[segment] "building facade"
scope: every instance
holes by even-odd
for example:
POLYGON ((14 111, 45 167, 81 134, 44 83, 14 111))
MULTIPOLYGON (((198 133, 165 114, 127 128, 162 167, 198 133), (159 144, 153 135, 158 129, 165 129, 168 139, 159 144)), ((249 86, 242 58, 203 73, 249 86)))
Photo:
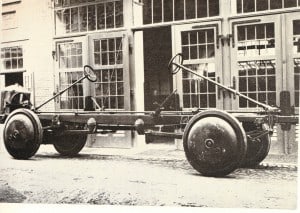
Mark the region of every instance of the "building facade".
MULTIPOLYGON (((47 0, 43 1, 33 0, 2 0, 1 75, 0 82, 1 87, 14 83, 22 84, 33 92, 33 102, 37 105, 48 97, 71 84, 82 76, 84 64, 88 64, 96 70, 97 81, 94 85, 84 82, 78 85, 48 106, 44 110, 80 111, 85 109, 86 103, 85 96, 89 95, 94 96, 97 103, 94 107, 106 110, 134 110, 138 111, 151 110, 155 108, 154 102, 163 98, 176 89, 179 96, 179 109, 190 110, 196 108, 215 108, 234 111, 258 112, 259 108, 247 101, 231 95, 217 88, 213 85, 184 72, 173 75, 167 69, 168 60, 177 53, 183 53, 184 65, 227 86, 231 86, 249 97, 274 106, 282 106, 281 91, 288 91, 290 95, 288 99, 293 107, 293 113, 299 114, 300 37, 300 0, 86 0, 47 0)), ((297 126, 293 126, 288 130, 278 125, 272 141, 271 153, 297 154, 297 126)), ((101 135, 90 138, 91 142, 113 146, 131 147, 135 143, 128 140, 134 137, 131 132, 119 132, 108 136, 101 135)))

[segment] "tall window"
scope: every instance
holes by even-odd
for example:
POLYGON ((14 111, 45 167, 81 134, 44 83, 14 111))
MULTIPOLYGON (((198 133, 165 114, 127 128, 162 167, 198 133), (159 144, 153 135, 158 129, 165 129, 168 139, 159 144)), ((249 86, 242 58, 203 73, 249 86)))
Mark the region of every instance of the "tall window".
POLYGON ((14 46, 14 47, 1 48, 1 54, 2 66, 5 71, 17 71, 21 69, 23 69, 23 51, 22 47, 18 46, 14 46))
MULTIPOLYGON (((181 34, 181 42, 183 57, 185 61, 187 67, 198 73, 215 80, 216 75, 215 66, 215 43, 216 45, 215 36, 215 29, 202 29, 204 30, 183 31, 181 34)), ((183 107, 186 108, 200 107, 201 108, 216 108, 216 89, 215 85, 199 78, 190 73, 183 72, 182 80, 183 86, 183 107)))
MULTIPOLYGON (((260 24, 241 26, 237 27, 238 39, 238 45, 237 50, 238 64, 239 92, 261 102, 271 105, 276 105, 276 77, 275 46, 274 23, 268 23, 266 24, 260 24)), ((256 107, 256 105, 240 97, 239 102, 239 108, 249 108, 256 107)))
POLYGON ((293 23, 293 46, 294 64, 294 78, 295 96, 295 106, 298 107, 299 107, 299 97, 300 85, 299 87, 300 81, 300 41, 300 20, 294 20, 293 23))
POLYGON ((124 109, 124 89, 123 56, 123 48, 122 37, 112 37, 114 38, 93 39, 94 47, 94 63, 96 68, 97 82, 95 82, 95 93, 97 102, 102 108, 107 109, 124 109))
POLYGON ((143 23, 148 24, 173 21, 192 19, 215 16, 219 15, 219 0, 144 0, 143 11, 143 23))
POLYGON ((123 27, 123 1, 119 0, 104 1, 103 3, 99 3, 96 1, 88 1, 70 0, 68 1, 59 1, 56 5, 55 13, 56 19, 56 34, 62 34, 91 31, 100 30, 123 27))
POLYGON ((237 13, 245 13, 252 12, 265 11, 270 10, 287 8, 298 7, 300 6, 300 1, 298 0, 237 0, 237 13))
MULTIPOLYGON (((64 43, 58 44, 59 56, 59 67, 60 71, 59 76, 59 86, 61 90, 66 88, 79 79, 83 76, 82 65, 83 67, 82 60, 82 42, 75 42, 73 43, 64 43)), ((82 81, 74 86, 65 93, 60 97, 60 109, 83 109, 84 107, 83 88, 82 81)))

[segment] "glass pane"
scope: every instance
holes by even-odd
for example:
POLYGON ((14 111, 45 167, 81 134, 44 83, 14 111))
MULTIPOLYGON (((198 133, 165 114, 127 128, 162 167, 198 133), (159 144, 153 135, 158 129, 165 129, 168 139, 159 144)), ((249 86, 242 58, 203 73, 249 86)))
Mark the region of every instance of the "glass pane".
POLYGON ((254 12, 255 10, 255 0, 249 0, 245 1, 245 0, 243 2, 243 8, 244 12, 254 12))
POLYGON ((109 63, 110 65, 114 65, 115 63, 115 53, 114 52, 110 52, 109 55, 109 63))
POLYGON ((272 106, 276 106, 276 93, 269 93, 268 96, 268 104, 272 106))
POLYGON ((193 46, 191 46, 190 49, 190 59, 197 59, 198 58, 197 53, 197 46, 195 45, 193 46))
POLYGON ((197 31, 193 31, 191 32, 190 33, 190 44, 197 44, 197 31))
POLYGON ((195 4, 195 0, 187 0, 185 1, 186 7, 186 19, 192 19, 196 18, 195 15, 196 17, 195 4))
POLYGON ((187 45, 189 42, 189 33, 187 32, 181 32, 181 44, 183 45, 187 45))
POLYGON ((247 91, 247 82, 246 78, 240 78, 239 81, 239 91, 242 92, 247 91))
POLYGON ((23 68, 23 59, 21 58, 22 59, 18 59, 18 68, 23 68))
POLYGON ((189 47, 183 46, 182 49, 183 59, 185 60, 189 59, 189 47))
POLYGON ((11 60, 4 60, 4 65, 5 69, 12 69, 11 60))
POLYGON ((211 108, 215 108, 216 106, 216 95, 214 94, 210 94, 209 97, 209 107, 211 108))
POLYGON ((188 95, 183 95, 183 107, 185 108, 189 108, 190 106, 190 96, 188 95))
MULTIPOLYGON (((247 108, 247 100, 243 98, 240 97, 239 100, 239 104, 240 108, 247 108)), ((242 93, 242 94, 247 96, 247 93, 242 93)))
POLYGON ((105 29, 105 13, 104 4, 98 4, 97 7, 97 29, 105 29))
POLYGON ((167 0, 163 0, 164 2, 164 20, 165 22, 172 21, 173 19, 173 1, 167 0))
POLYGON ((175 20, 183 20, 184 18, 184 0, 174 0, 175 17, 175 20))
POLYGON ((213 43, 214 41, 214 31, 215 30, 211 29, 206 31, 207 33, 207 43, 213 43))
POLYGON ((270 76, 267 78, 268 90, 269 91, 276 91, 276 83, 275 76, 270 76))
POLYGON ((198 18, 207 17, 208 15, 208 9, 207 0, 197 0, 197 16, 198 18))
POLYGON ((251 25, 247 26, 247 40, 251 40, 255 39, 255 25, 251 25))
POLYGON ((116 1, 115 4, 115 17, 116 25, 117 29, 119 27, 123 27, 123 1, 116 1))
POLYGON ((115 39, 110 39, 108 40, 109 42, 109 51, 115 51, 115 39))
POLYGON ((17 57, 17 48, 11 48, 11 57, 17 57))
POLYGON ((107 52, 108 50, 107 44, 107 40, 106 39, 102 39, 104 40, 101 40, 101 51, 103 52, 107 52))
POLYGON ((199 45, 199 58, 201 59, 202 58, 206 58, 206 46, 204 45, 199 45))
POLYGON ((202 31, 198 31, 198 43, 202 44, 206 43, 206 35, 204 30, 200 30, 202 31))
POLYGON ((204 94, 200 95, 200 108, 207 108, 208 107, 207 100, 207 95, 202 95, 204 94))
POLYGON ((11 58, 11 52, 9 48, 5 48, 7 49, 4 49, 5 53, 5 58, 11 58))
POLYGON ((266 78, 264 77, 259 77, 258 80, 258 91, 266 91, 266 78))
POLYGON ((271 0, 270 3, 270 8, 273 9, 281 9, 282 7, 282 0, 271 0))
POLYGON ((79 7, 79 16, 80 30, 81 32, 86 31, 87 31, 87 8, 86 6, 84 7, 79 7))
POLYGON ((212 43, 212 45, 208 45, 207 48, 207 58, 214 58, 215 56, 215 47, 212 43))
POLYGON ((70 9, 66 9, 63 13, 63 22, 65 26, 65 30, 67 34, 68 33, 70 32, 70 9))
POLYGON ((91 31, 95 30, 96 28, 96 9, 95 5, 92 5, 88 6, 88 30, 91 31))
POLYGON ((117 81, 123 81, 123 73, 122 69, 118 69, 117 72, 117 81))
POLYGON ((211 16, 215 16, 219 15, 219 0, 210 0, 209 3, 209 14, 210 18, 211 16))
POLYGON ((258 39, 262 39, 266 38, 265 31, 265 25, 257 25, 256 30, 256 38, 258 39))
POLYGON ((242 7, 242 1, 244 0, 236 0, 237 2, 237 13, 242 13, 243 12, 242 7))
POLYGON ((114 23, 114 4, 113 2, 110 2, 106 3, 106 28, 114 28, 115 24, 114 23))
POLYGON ((257 0, 256 5, 257 11, 269 10, 268 9, 268 0, 257 0))
POLYGON ((143 22, 144 24, 148 24, 152 23, 152 8, 151 1, 153 0, 143 0, 143 22))
POLYGON ((108 54, 106 53, 102 53, 101 58, 102 56, 102 65, 108 65, 108 54))
POLYGON ((162 22, 162 0, 153 0, 153 22, 155 23, 162 22))
POLYGON ((79 17, 78 8, 72 8, 71 11, 71 32, 78 32, 79 30, 78 15, 79 17))
POLYGON ((292 7, 296 7, 297 5, 297 0, 284 0, 284 6, 285 8, 292 7))

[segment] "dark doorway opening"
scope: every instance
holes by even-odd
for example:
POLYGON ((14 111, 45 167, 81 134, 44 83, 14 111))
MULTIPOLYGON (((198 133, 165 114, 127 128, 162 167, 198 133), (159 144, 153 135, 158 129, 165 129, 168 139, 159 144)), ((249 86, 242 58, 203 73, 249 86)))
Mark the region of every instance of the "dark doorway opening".
MULTIPOLYGON (((168 63, 172 56, 172 47, 171 26, 163 27, 149 29, 145 29, 143 35, 144 41, 144 97, 145 111, 152 111, 156 109, 164 100, 167 96, 171 94, 173 89, 173 79, 172 75, 168 70, 168 63)), ((174 143, 174 139, 163 137, 146 135, 146 143, 174 143)), ((171 98, 166 104, 163 108, 163 110, 176 110, 179 103, 178 99, 176 99, 178 95, 171 98)), ((157 127, 156 131, 162 131, 173 132, 175 127, 169 126, 167 127, 157 127)))
POLYGON ((23 74, 22 72, 20 73, 9 73, 5 74, 5 86, 7 86, 12 85, 17 83, 18 84, 22 86, 23 86, 23 74))
POLYGON ((162 102, 164 98, 168 96, 173 90, 173 85, 172 76, 168 70, 168 63, 172 56, 172 49, 171 26, 163 27, 149 29, 145 29, 144 32, 144 78, 145 106, 145 110, 154 110, 157 106, 157 104, 162 102))

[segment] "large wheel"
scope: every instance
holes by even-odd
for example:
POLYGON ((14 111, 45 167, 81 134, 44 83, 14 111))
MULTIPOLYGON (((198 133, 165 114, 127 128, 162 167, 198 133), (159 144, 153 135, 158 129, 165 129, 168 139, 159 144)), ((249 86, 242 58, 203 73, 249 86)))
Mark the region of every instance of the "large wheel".
POLYGON ((42 126, 38 117, 35 113, 27 109, 18 109, 12 112, 8 117, 4 125, 3 136, 5 146, 7 150, 10 155, 17 159, 27 159, 35 155, 38 150, 43 138, 43 133, 42 126))
MULTIPOLYGON (((271 142, 269 134, 267 132, 266 133, 264 128, 262 128, 262 129, 259 133, 259 129, 257 135, 262 134, 254 140, 250 140, 252 139, 250 138, 247 139, 247 151, 246 156, 243 162, 242 167, 249 167, 247 168, 256 167, 261 162, 265 159, 269 152, 271 142)), ((258 129, 254 123, 243 123, 244 128, 246 132, 252 132, 258 129)))
POLYGON ((208 110, 199 113, 192 118, 187 125, 184 132, 183 139, 184 150, 187 158, 192 167, 205 176, 224 176, 229 174, 239 167, 245 156, 247 147, 246 140, 246 135, 239 121, 231 115, 229 113, 217 110, 208 110))
POLYGON ((74 156, 76 155, 82 150, 86 143, 87 137, 86 133, 82 135, 70 135, 58 136, 53 138, 53 145, 57 152, 64 156, 74 156))

